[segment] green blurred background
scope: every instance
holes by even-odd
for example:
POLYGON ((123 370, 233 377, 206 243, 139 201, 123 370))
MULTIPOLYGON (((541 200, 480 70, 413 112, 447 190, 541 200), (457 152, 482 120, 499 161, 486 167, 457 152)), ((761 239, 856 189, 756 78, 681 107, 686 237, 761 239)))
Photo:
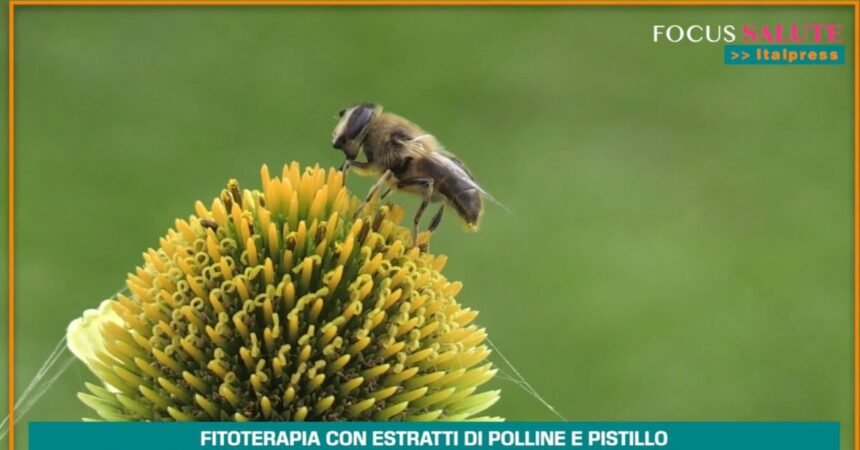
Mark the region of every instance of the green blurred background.
MULTIPOLYGON (((482 184, 513 211, 488 206, 480 233, 466 235, 449 216, 434 239, 433 250, 451 256, 445 273, 466 283, 460 301, 481 311, 479 321, 529 382, 570 420, 841 420, 843 448, 849 449, 852 402, 852 44, 847 42, 848 65, 831 67, 726 67, 722 61, 722 45, 651 43, 653 24, 841 23, 850 42, 852 17, 849 8, 537 7, 522 8, 436 7, 224 7, 18 7, 16 16, 17 110, 17 392, 30 381, 71 320, 122 286, 125 275, 178 217, 192 214, 195 199, 211 199, 231 176, 255 188, 261 163, 276 167, 291 160, 332 166, 343 160, 328 144, 336 110, 355 101, 373 100, 422 124, 469 164, 482 184)), ((82 365, 72 367, 24 420, 76 420, 88 412, 74 396, 90 376, 82 365)), ((548 410, 513 384, 497 379, 504 396, 491 412, 516 420, 556 420, 548 410)), ((363 195, 372 180, 352 177, 349 186, 363 195)), ((414 211, 416 199, 400 194, 394 198, 414 211)), ((26 448, 26 428, 19 423, 18 448, 26 448)))

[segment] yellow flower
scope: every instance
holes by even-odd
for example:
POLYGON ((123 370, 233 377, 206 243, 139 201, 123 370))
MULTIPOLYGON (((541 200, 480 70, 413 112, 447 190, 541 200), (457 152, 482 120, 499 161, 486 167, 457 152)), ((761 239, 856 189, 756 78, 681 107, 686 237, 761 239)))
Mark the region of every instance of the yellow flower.
POLYGON ((487 361, 486 331, 472 323, 478 312, 461 306, 455 298, 462 286, 440 274, 447 259, 410 248, 411 232, 399 225, 404 212, 397 204, 366 209, 370 215, 352 219, 359 201, 345 188, 341 171, 301 167, 296 163, 285 166, 281 175, 272 179, 266 166, 261 169, 262 191, 242 190, 234 179, 208 207, 197 201, 194 215, 177 222, 159 242, 159 247, 143 253, 144 264, 127 277, 128 295, 118 294, 69 324, 68 346, 102 382, 101 386, 87 383, 88 392, 78 396, 105 420, 470 420, 498 400, 499 391, 477 391, 497 370, 487 361))

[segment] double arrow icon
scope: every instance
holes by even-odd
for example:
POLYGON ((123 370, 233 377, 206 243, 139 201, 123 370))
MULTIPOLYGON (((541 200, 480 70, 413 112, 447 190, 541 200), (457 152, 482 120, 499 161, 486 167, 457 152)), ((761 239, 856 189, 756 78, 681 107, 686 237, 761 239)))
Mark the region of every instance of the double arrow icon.
POLYGON ((741 60, 745 60, 749 58, 751 54, 745 51, 741 51, 740 53, 733 51, 731 51, 731 60, 735 60, 739 57, 741 57, 741 60))

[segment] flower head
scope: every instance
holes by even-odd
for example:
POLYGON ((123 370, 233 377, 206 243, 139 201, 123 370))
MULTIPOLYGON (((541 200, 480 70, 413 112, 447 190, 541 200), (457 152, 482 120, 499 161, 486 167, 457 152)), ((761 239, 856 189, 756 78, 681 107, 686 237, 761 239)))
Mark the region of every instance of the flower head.
POLYGON ((399 225, 404 211, 395 204, 378 207, 367 216, 352 219, 359 201, 344 186, 342 172, 314 167, 303 170, 295 163, 285 166, 281 175, 272 179, 266 166, 262 167, 262 191, 242 190, 234 179, 208 207, 197 201, 195 215, 180 220, 160 239, 158 248, 143 253, 144 263, 127 277, 128 294, 117 294, 69 325, 68 346, 104 384, 86 384, 89 393, 79 393, 79 398, 105 420, 467 420, 497 402, 499 391, 476 391, 497 372, 486 360, 485 330, 471 323, 478 313, 462 306, 455 298, 462 286, 440 274, 447 258, 410 249, 411 233, 399 225))

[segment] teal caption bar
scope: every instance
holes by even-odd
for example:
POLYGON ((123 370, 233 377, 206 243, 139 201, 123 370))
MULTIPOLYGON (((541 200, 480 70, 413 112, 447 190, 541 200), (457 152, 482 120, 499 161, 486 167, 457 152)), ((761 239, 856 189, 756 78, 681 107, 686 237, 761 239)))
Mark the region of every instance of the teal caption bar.
POLYGON ((379 449, 424 448, 428 449, 579 448, 606 449, 657 448, 675 450, 758 450, 769 449, 792 450, 839 450, 839 424, 835 422, 526 422, 470 423, 336 422, 297 423, 293 422, 220 423, 208 422, 178 423, 150 423, 34 422, 29 424, 29 450, 85 449, 92 450, 154 450, 295 448, 310 449, 379 449))
POLYGON ((845 45, 725 45, 724 50, 724 62, 728 65, 838 65, 845 64, 845 45))

